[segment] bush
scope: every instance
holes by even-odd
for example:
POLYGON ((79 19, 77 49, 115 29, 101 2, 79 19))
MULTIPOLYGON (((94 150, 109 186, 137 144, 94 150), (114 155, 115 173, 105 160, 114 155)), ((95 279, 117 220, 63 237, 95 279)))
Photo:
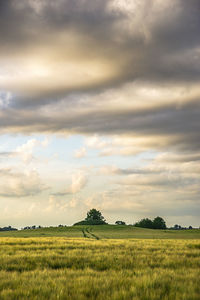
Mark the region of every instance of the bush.
POLYGON ((103 221, 93 220, 82 220, 84 221, 80 221, 74 224, 75 225, 99 225, 108 224, 103 221))
POLYGON ((162 218, 158 216, 159 217, 154 218, 154 220, 153 221, 147 218, 145 218, 134 224, 134 226, 138 227, 154 229, 166 229, 166 224, 163 218, 162 218))
POLYGON ((123 221, 116 221, 115 224, 118 225, 125 225, 127 224, 123 221))

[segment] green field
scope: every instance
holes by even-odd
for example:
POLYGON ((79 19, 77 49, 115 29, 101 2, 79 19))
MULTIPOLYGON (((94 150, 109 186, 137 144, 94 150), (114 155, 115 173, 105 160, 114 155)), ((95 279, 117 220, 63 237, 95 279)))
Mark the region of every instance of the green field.
POLYGON ((84 300, 89 299, 106 300, 110 299, 119 300, 150 300, 154 299, 189 300, 200 300, 200 230, 174 231, 164 231, 136 228, 129 226, 95 226, 85 227, 70 227, 52 228, 14 232, 0 233, 0 299, 40 299, 49 299, 84 300))

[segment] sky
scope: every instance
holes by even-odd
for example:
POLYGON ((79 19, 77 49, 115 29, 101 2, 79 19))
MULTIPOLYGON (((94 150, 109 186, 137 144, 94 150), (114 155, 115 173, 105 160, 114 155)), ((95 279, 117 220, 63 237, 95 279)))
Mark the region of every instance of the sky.
POLYGON ((153 218, 161 215, 166 221, 168 226, 178 225, 200 227, 200 33, 200 0, 56 0, 0 0, 0 227, 11 225, 18 228, 29 225, 40 225, 44 226, 64 224, 70 225, 85 218, 88 209, 95 208, 101 211, 107 222, 112 223, 119 219, 131 224, 145 217, 153 218))

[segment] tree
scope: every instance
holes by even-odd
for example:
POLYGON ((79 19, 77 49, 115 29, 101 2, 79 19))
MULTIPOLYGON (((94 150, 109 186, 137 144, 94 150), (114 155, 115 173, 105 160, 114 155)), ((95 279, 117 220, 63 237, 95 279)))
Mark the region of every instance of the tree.
POLYGON ((177 230, 181 230, 182 228, 180 225, 176 224, 175 224, 173 228, 173 229, 177 230))
POLYGON ((105 219, 102 215, 101 212, 93 208, 92 210, 91 208, 91 210, 87 212, 87 218, 86 216, 85 220, 75 223, 74 225, 100 225, 107 224, 105 219))
POLYGON ((134 226, 138 227, 147 228, 153 228, 153 223, 150 219, 146 218, 143 219, 136 223, 135 224, 134 226))
POLYGON ((175 224, 173 228, 176 230, 180 229, 179 228, 179 225, 177 224, 175 224))
POLYGON ((97 210, 93 208, 92 210, 91 208, 91 210, 87 212, 87 216, 85 220, 88 221, 92 221, 105 222, 105 220, 100 211, 97 210))
POLYGON ((154 229, 166 229, 166 224, 163 218, 159 217, 155 217, 153 221, 151 219, 145 218, 134 224, 134 226, 138 227, 154 229))
POLYGON ((162 218, 158 216, 159 217, 154 218, 153 223, 153 228, 156 229, 166 229, 166 224, 163 218, 162 218))

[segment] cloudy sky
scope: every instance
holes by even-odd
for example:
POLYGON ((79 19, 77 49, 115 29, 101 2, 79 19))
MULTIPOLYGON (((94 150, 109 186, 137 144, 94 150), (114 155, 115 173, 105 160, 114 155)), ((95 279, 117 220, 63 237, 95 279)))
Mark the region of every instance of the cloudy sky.
POLYGON ((92 207, 100 209, 109 223, 120 219, 132 224, 143 217, 154 217, 158 215, 164 217, 168 226, 176 224, 199 226, 200 204, 200 108, 200 0, 194 0, 47 0, 0 0, 0 226, 10 226, 71 224, 85 217, 87 211, 92 207))

